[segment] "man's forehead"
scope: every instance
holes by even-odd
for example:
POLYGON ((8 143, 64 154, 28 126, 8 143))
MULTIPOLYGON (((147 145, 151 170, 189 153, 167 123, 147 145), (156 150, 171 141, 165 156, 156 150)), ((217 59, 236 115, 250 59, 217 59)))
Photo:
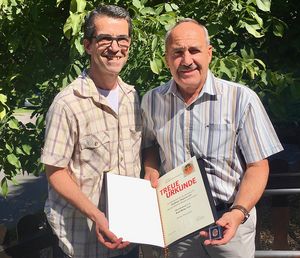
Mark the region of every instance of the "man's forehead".
MULTIPOLYGON (((96 29, 97 30, 102 32, 105 34, 109 34, 114 35, 116 31, 117 32, 124 32, 120 34, 128 34, 129 25, 127 20, 126 19, 110 17, 102 15, 95 18, 94 22, 96 29)), ((119 34, 121 33, 116 33, 119 34)))
POLYGON ((167 47, 173 51, 176 50, 183 50, 193 48, 200 48, 205 45, 203 40, 200 39, 199 35, 194 37, 190 36, 184 37, 184 35, 181 36, 170 38, 169 43, 167 47))
POLYGON ((189 22, 184 23, 180 24, 171 31, 169 36, 169 40, 168 40, 170 44, 177 42, 177 43, 181 42, 185 42, 200 41, 205 40, 205 36, 204 29, 199 25, 189 22))
POLYGON ((178 28, 174 28, 174 29, 170 34, 170 39, 176 40, 181 39, 185 39, 189 40, 197 38, 200 39, 200 38, 205 36, 203 28, 200 27, 200 26, 193 24, 191 25, 193 26, 182 26, 178 28))

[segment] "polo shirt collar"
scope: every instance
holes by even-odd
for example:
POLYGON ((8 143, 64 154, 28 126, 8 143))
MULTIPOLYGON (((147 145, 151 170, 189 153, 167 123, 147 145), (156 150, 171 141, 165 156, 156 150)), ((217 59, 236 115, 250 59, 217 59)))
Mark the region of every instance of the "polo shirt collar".
MULTIPOLYGON (((204 85, 198 97, 199 98, 205 94, 206 94, 214 96, 219 95, 221 94, 220 90, 217 86, 215 81, 215 77, 214 76, 210 70, 208 70, 207 75, 207 77, 204 85)), ((176 84, 176 83, 173 78, 172 80, 169 81, 167 86, 168 88, 165 92, 165 94, 172 94, 178 97, 180 97, 180 93, 178 91, 176 84)))

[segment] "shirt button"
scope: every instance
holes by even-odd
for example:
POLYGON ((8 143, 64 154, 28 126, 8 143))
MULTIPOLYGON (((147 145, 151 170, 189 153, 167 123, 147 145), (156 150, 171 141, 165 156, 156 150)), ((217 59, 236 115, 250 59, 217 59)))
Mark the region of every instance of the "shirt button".
POLYGON ((95 142, 94 145, 97 146, 98 146, 98 142, 95 142))

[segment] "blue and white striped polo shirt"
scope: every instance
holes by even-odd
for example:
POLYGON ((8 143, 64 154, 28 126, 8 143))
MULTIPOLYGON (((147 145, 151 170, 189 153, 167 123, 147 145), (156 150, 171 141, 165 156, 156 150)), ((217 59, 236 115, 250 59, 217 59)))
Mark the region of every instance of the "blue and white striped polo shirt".
POLYGON ((209 70, 207 79, 200 94, 191 104, 187 105, 178 91, 174 79, 146 93, 142 100, 144 148, 158 144, 160 148, 160 154, 163 172, 169 171, 184 162, 192 156, 204 158, 206 170, 214 198, 220 201, 232 202, 234 198, 246 168, 246 164, 258 161, 278 152, 283 149, 265 110, 260 100, 254 91, 245 86, 235 83, 216 78, 209 70))

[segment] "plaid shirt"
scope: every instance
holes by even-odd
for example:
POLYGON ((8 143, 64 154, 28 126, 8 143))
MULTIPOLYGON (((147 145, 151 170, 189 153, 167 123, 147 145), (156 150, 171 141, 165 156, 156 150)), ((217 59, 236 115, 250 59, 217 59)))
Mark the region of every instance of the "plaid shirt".
POLYGON ((211 189, 216 202, 233 202, 237 190, 246 168, 246 164, 261 160, 283 149, 278 139, 271 123, 257 95, 249 88, 239 84, 215 78, 209 70, 206 82, 199 96, 190 105, 186 105, 177 89, 176 84, 173 80, 147 93, 142 99, 142 109, 144 125, 143 140, 144 147, 149 147, 158 144, 160 148, 160 154, 163 172, 167 172, 183 163, 192 156, 200 157, 204 159, 211 189))
MULTIPOLYGON (((119 111, 117 115, 110 107, 105 97, 101 96, 92 80, 85 72, 57 95, 48 111, 45 143, 41 159, 44 164, 65 168, 69 169, 83 193, 98 207, 103 210, 104 206, 100 199, 103 177, 103 172, 112 170, 118 174, 134 177, 140 177, 141 161, 140 147, 141 143, 141 121, 139 101, 138 95, 132 86, 126 84, 119 79, 119 111)), ((60 241, 60 245, 64 252, 72 257, 91 258, 111 257, 125 253, 132 249, 109 251, 97 241, 92 221, 84 216, 76 209, 55 192, 49 184, 49 194, 45 206, 45 210, 49 222, 60 241)))

